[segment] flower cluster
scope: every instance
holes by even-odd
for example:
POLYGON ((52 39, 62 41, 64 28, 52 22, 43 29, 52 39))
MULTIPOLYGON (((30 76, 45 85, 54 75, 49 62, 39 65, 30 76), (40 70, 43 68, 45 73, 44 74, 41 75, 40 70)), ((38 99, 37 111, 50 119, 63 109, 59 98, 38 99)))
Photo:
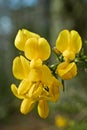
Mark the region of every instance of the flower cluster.
POLYGON ((38 103, 38 115, 39 113, 40 117, 45 118, 47 117, 49 112, 48 101, 56 102, 59 98, 60 94, 59 89, 59 87, 62 87, 62 85, 59 81, 59 80, 54 77, 51 72, 47 65, 46 65, 42 62, 46 60, 49 58, 51 51, 51 49, 47 40, 34 33, 28 31, 24 29, 23 30, 19 30, 15 40, 15 46, 20 50, 24 52, 24 56, 21 55, 15 58, 13 62, 13 73, 15 77, 21 81, 18 87, 18 89, 15 84, 13 84, 11 85, 11 89, 15 96, 22 100, 22 102, 20 110, 22 113, 26 114, 32 110, 36 103, 37 101, 38 103))
POLYGON ((37 105, 38 113, 41 118, 45 118, 48 116, 49 112, 49 108, 48 103, 49 101, 53 102, 57 102, 59 100, 60 94, 60 87, 63 88, 63 87, 62 83, 58 80, 58 76, 63 80, 68 80, 73 78, 77 73, 77 65, 76 58, 78 55, 82 47, 82 41, 80 35, 74 30, 70 31, 66 30, 61 31, 56 41, 55 47, 53 50, 55 53, 57 57, 57 61, 53 65, 47 66, 44 61, 47 61, 51 54, 51 49, 50 45, 46 39, 35 33, 29 31, 25 29, 21 29, 23 30, 19 30, 16 36, 15 40, 15 44, 16 48, 23 52, 24 56, 22 55, 16 57, 13 61, 13 66, 12 68, 13 74, 16 78, 20 80, 20 83, 18 87, 14 84, 11 85, 11 89, 14 95, 18 98, 22 100, 21 106, 20 109, 21 113, 25 114, 29 113, 34 107, 36 103, 37 105))

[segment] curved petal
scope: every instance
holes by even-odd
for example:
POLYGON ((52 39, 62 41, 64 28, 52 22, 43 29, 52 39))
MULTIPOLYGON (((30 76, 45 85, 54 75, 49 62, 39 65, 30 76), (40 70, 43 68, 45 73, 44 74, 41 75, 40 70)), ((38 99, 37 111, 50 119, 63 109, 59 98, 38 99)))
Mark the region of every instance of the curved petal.
POLYGON ((38 104, 38 113, 41 118, 47 118, 47 117, 49 113, 49 108, 48 104, 46 100, 40 100, 38 104))
POLYGON ((19 79, 23 79, 27 77, 28 77, 29 71, 29 61, 22 56, 18 57, 16 57, 13 62, 13 68, 12 68, 14 76, 19 79))
POLYGON ((37 59, 38 55, 38 40, 35 38, 30 38, 32 39, 28 39, 25 46, 25 55, 29 60, 36 59, 37 59))
POLYGON ((36 89, 33 93, 33 95, 32 95, 34 99, 40 96, 43 90, 43 88, 41 84, 38 84, 38 85, 36 89))
POLYGON ((18 48, 20 50, 24 50, 24 48, 27 38, 26 34, 25 36, 22 30, 19 30, 16 36, 15 40, 15 44, 16 48, 18 48))
POLYGON ((43 38, 40 38, 38 42, 39 50, 39 55, 41 60, 43 61, 48 59, 51 53, 51 51, 50 46, 47 40, 43 38))
POLYGON ((18 88, 18 93, 19 95, 23 95, 27 93, 30 88, 32 84, 29 80, 30 79, 25 79, 23 80, 22 80, 18 88))
POLYGON ((43 65, 42 68, 42 80, 41 78, 42 83, 46 85, 47 86, 49 86, 51 83, 52 79, 52 75, 51 70, 47 67, 49 66, 43 65))
POLYGON ((21 29, 23 30, 19 30, 16 36, 15 41, 15 46, 20 50, 24 51, 25 44, 28 39, 33 37, 38 38, 40 37, 38 34, 31 32, 25 29, 21 29))
POLYGON ((11 90, 16 97, 20 99, 24 99, 24 96, 23 95, 19 95, 18 93, 18 89, 15 84, 12 84, 11 86, 11 90))
POLYGON ((32 38, 28 40, 27 41, 25 47, 25 55, 29 60, 36 59, 41 59, 42 61, 48 59, 50 55, 51 51, 49 44, 46 39, 42 38, 36 39, 37 38, 32 38))
POLYGON ((62 79, 67 80, 71 79, 76 76, 77 72, 77 67, 75 63, 74 62, 70 63, 66 62, 62 62, 64 63, 59 64, 56 71, 57 71, 58 74, 62 79))
POLYGON ((40 35, 37 34, 28 30, 24 29, 22 29, 22 32, 25 33, 23 34, 27 36, 27 38, 36 38, 36 39, 40 38, 40 35))
POLYGON ((50 99, 51 101, 56 102, 59 98, 60 97, 59 86, 61 87, 62 85, 57 79, 53 77, 53 80, 51 86, 49 87, 49 91, 51 98, 50 99))
POLYGON ((51 96, 50 99, 52 102, 57 102, 60 96, 59 88, 56 86, 55 86, 51 88, 50 95, 51 96))
POLYGON ((39 97, 43 89, 41 84, 38 82, 36 83, 34 83, 31 88, 30 88, 28 92, 28 96, 31 98, 36 99, 39 97))
POLYGON ((73 29, 70 33, 70 40, 71 38, 70 43, 70 49, 75 53, 77 53, 81 50, 82 46, 82 41, 80 36, 78 32, 74 30, 73 29))
POLYGON ((56 41, 56 46, 57 50, 61 52, 62 54, 67 48, 69 43, 70 35, 69 31, 68 30, 64 30, 60 32, 58 37, 56 41))
POLYGON ((30 112, 34 107, 35 105, 35 101, 34 101, 30 99, 24 99, 22 102, 20 109, 21 113, 26 114, 30 112))

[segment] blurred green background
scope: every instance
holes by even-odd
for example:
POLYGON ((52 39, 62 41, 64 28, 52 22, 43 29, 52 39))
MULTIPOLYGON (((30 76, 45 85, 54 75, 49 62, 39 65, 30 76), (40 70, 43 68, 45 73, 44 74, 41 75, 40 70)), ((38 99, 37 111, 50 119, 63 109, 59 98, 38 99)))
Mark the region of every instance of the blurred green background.
MULTIPOLYGON (((26 116, 22 116, 19 111, 19 109, 20 101, 14 97, 14 96, 11 91, 10 88, 11 83, 17 82, 12 73, 12 64, 14 57, 15 57, 21 53, 15 48, 14 44, 14 40, 18 30, 24 28, 25 28, 33 32, 35 32, 46 38, 53 47, 54 45, 59 32, 64 29, 68 29, 70 30, 74 29, 78 31, 84 41, 87 40, 87 0, 0 0, 0 128, 2 128, 2 130, 14 130, 14 125, 15 127, 16 125, 15 130, 17 130, 19 124, 20 130, 25 129, 32 130, 37 127, 38 130, 47 130, 56 129, 60 130, 61 129, 56 126, 55 125, 55 115, 60 114, 66 117, 67 116, 71 121, 72 119, 74 123, 66 128, 66 130, 87 130, 87 74, 82 67, 83 66, 79 67, 79 71, 77 77, 76 77, 70 81, 66 81, 65 84, 65 92, 61 92, 61 96, 60 101, 56 104, 50 104, 50 114, 47 120, 43 120, 39 118, 37 114, 36 109, 30 114, 26 116), (30 126, 32 122, 36 122, 35 125, 30 128, 26 128, 30 126), (25 122, 27 123, 21 123, 21 121, 25 122), (15 121, 13 124, 12 120, 15 121), (30 121, 30 125, 28 124, 30 121), (9 126, 13 126, 13 128, 11 127, 9 126), (16 121, 18 118, 17 123, 16 121), (21 120, 20 122, 18 121, 21 120)), ((83 47, 85 48, 85 52, 87 55, 87 46, 83 42, 83 47)), ((52 57, 51 61, 52 63, 53 59, 52 57)))

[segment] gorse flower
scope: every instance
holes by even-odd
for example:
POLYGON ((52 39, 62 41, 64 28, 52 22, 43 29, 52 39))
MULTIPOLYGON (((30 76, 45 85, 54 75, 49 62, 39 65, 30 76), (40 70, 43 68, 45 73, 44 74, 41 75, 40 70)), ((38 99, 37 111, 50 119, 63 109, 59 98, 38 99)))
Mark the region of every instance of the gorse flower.
POLYGON ((77 67, 75 62, 74 61, 76 54, 80 52, 82 45, 82 41, 80 35, 74 30, 73 30, 69 32, 68 30, 65 30, 61 31, 56 41, 56 48, 58 51, 59 52, 63 55, 64 61, 64 62, 59 64, 56 71, 62 79, 66 79, 65 80, 73 78, 75 75, 76 77, 77 71, 77 67))
POLYGON ((19 30, 16 36, 15 40, 15 44, 16 48, 22 51, 24 51, 25 46, 26 42, 29 38, 34 38, 38 39, 40 36, 37 34, 29 31, 25 29, 21 29, 23 30, 19 30))
POLYGON ((43 61, 48 59, 50 55, 51 52, 49 44, 46 39, 39 37, 37 38, 38 35, 31 33, 29 34, 31 34, 29 37, 28 32, 28 31, 23 30, 27 33, 26 34, 25 36, 24 33, 19 31, 16 37, 16 41, 15 43, 19 50, 25 51, 24 52, 25 57, 21 55, 21 56, 16 57, 13 62, 13 66, 12 71, 13 69, 13 74, 16 78, 22 80, 17 88, 15 84, 13 84, 11 85, 11 89, 15 96, 22 100, 22 105, 21 103, 20 111, 25 114, 26 114, 32 110, 37 102, 38 102, 38 115, 39 113, 40 117, 45 118, 48 116, 49 112, 48 101, 57 102, 60 96, 59 87, 60 85, 62 88, 62 84, 53 76, 51 71, 47 65, 43 64, 43 61), (24 46, 23 43, 23 39, 24 41, 24 46), (30 36, 33 36, 33 38, 31 37, 30 36), (23 37, 26 36, 25 38, 23 37), (22 45, 22 49, 21 47, 22 45), (20 34, 21 33, 23 34, 20 34))
MULTIPOLYGON (((87 62, 87 56, 82 55, 79 57, 78 53, 79 54, 82 47, 82 43, 80 35, 74 30, 70 31, 66 30, 61 31, 56 41, 56 47, 54 52, 56 53, 58 60, 57 62, 50 66, 46 64, 46 59, 47 61, 51 54, 51 48, 47 40, 39 35, 35 33, 29 31, 25 29, 21 29, 23 30, 19 30, 16 36, 15 40, 15 44, 16 48, 23 52, 24 55, 17 56, 13 61, 13 65, 12 69, 14 77, 21 81, 20 82, 18 86, 14 84, 11 85, 11 89, 14 95, 18 98, 22 100, 21 106, 20 109, 21 113, 25 114, 29 113, 34 107, 36 103, 37 105, 38 113, 41 118, 45 118, 48 116, 49 112, 49 107, 48 103, 49 101, 53 102, 57 102, 59 100, 60 94, 59 86, 63 89, 64 87, 60 81, 58 79, 59 76, 62 80, 68 80, 73 78, 77 73, 77 67, 76 60, 78 63, 78 59, 82 59, 81 60, 81 61, 85 61, 85 65, 87 62), (76 58, 78 54, 78 58, 77 60, 76 58)), ((57 125, 60 127, 64 126, 67 124, 66 120, 60 117, 58 117, 56 121, 57 125)))
POLYGON ((24 29, 20 30, 19 30, 16 36, 15 41, 15 46, 20 50, 24 51, 25 55, 29 60, 36 59, 40 58, 42 61, 47 60, 49 58, 51 51, 49 44, 46 39, 39 36, 39 35, 24 29))
POLYGON ((49 101, 56 102, 59 98, 60 94, 59 90, 59 86, 61 86, 61 84, 51 73, 50 69, 45 65, 38 66, 32 67, 30 62, 22 56, 18 57, 16 57, 13 62, 13 73, 16 78, 22 80, 17 88, 15 84, 12 84, 11 87, 12 91, 16 97, 17 96, 19 99, 23 99, 21 106, 21 112, 25 114, 26 114, 32 110, 36 102, 38 102, 38 111, 39 115, 43 118, 46 118, 48 115, 49 110, 47 101, 49 101))

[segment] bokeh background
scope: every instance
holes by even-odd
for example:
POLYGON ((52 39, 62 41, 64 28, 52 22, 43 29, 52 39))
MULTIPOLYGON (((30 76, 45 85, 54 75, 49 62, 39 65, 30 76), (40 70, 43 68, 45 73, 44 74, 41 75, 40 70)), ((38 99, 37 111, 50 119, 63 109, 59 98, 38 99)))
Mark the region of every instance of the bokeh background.
MULTIPOLYGON (((10 89, 10 87, 11 83, 15 82, 16 83, 17 82, 12 73, 12 64, 14 57, 15 57, 21 53, 15 48, 14 44, 14 40, 18 30, 24 28, 29 30, 33 32, 35 32, 44 37, 48 40, 51 46, 54 46, 55 44, 56 39, 60 31, 64 29, 68 29, 70 30, 74 29, 78 31, 84 41, 87 40, 87 0, 0 0, 0 129, 3 130, 34 130, 35 128, 39 130, 62 130, 60 129, 67 130, 87 130, 87 74, 82 67, 83 66, 79 67, 78 75, 73 79, 70 81, 66 81, 65 84, 65 91, 61 93, 61 97, 58 103, 54 104, 49 104, 50 106, 50 113, 49 117, 45 120, 41 119, 40 118, 37 114, 37 112, 36 108, 29 114, 25 116, 20 114, 19 109, 20 103, 21 103, 12 93, 10 89), (67 121, 68 118, 68 125, 66 125, 66 127, 67 128, 63 127, 62 128, 55 124, 55 119, 56 115, 60 115, 67 121)), ((87 53, 87 46, 83 41, 83 46, 85 50, 86 55, 87 53)), ((50 61, 51 62, 53 61, 53 57, 50 61)), ((63 123, 63 118, 62 121, 63 123)))

